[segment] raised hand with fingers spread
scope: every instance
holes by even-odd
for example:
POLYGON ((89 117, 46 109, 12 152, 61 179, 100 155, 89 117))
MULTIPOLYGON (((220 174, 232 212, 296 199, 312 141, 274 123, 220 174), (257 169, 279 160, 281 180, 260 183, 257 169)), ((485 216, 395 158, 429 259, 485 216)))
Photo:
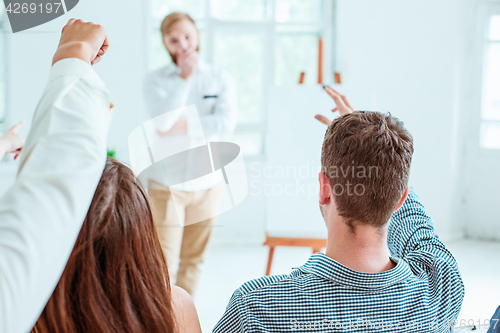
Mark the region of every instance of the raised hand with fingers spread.
MULTIPOLYGON (((331 112, 338 112, 341 116, 345 114, 354 112, 354 110, 344 95, 342 95, 331 87, 325 86, 324 89, 327 93, 334 101, 337 106, 331 112)), ((327 126, 331 124, 331 120, 326 117, 322 115, 316 114, 315 118, 327 126)))
POLYGON ((6 153, 15 153, 14 159, 17 159, 21 153, 21 151, 24 146, 24 139, 18 133, 19 129, 26 123, 24 121, 15 125, 6 132, 0 139, 0 160, 6 153))

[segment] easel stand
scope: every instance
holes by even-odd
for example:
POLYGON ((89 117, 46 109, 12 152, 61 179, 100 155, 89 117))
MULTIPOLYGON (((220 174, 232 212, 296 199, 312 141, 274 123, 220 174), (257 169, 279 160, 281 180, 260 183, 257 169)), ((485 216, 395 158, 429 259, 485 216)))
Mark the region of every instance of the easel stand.
POLYGON ((321 249, 326 247, 326 239, 310 238, 301 238, 279 237, 270 237, 266 232, 266 240, 264 244, 269 246, 269 254, 267 266, 266 271, 266 275, 270 275, 275 247, 278 246, 290 246, 307 247, 311 247, 313 254, 321 251, 321 249))

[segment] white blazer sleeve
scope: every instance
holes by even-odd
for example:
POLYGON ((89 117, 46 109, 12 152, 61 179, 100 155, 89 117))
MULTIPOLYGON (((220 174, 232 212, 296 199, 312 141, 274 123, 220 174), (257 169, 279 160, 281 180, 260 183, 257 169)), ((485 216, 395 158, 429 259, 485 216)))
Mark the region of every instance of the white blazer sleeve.
POLYGON ((30 331, 43 309, 58 281, 68 259, 103 170, 106 158, 106 138, 112 114, 109 108, 109 93, 100 79, 88 63, 77 59, 65 59, 58 62, 52 67, 47 85, 35 112, 32 128, 26 142, 17 179, 14 185, 0 200, 0 333, 24 333, 30 331))

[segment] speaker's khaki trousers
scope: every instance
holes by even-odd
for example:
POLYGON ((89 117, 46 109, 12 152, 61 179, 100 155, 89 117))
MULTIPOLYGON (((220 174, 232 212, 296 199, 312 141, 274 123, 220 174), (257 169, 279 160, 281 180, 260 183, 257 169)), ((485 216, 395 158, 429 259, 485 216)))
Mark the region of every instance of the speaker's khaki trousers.
POLYGON ((171 283, 183 288, 193 297, 200 277, 200 267, 204 259, 216 217, 202 220, 203 216, 215 216, 218 209, 219 200, 223 189, 222 183, 210 189, 192 192, 174 190, 149 180, 148 185, 148 192, 155 222, 162 247, 166 257, 171 283))

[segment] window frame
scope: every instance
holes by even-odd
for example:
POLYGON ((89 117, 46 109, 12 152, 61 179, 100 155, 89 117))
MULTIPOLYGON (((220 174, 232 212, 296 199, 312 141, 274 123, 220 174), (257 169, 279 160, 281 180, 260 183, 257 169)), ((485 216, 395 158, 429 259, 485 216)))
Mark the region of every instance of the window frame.
POLYGON ((496 157, 500 156, 500 148, 487 148, 482 146, 481 141, 482 130, 481 129, 483 124, 500 124, 500 120, 489 120, 482 117, 485 100, 485 76, 487 69, 487 63, 488 49, 491 44, 500 44, 500 41, 493 41, 489 39, 489 33, 491 17, 500 15, 500 1, 483 1, 479 4, 477 29, 476 38, 476 65, 475 73, 477 85, 474 94, 474 104, 479 112, 474 112, 473 122, 474 126, 472 130, 473 134, 473 142, 472 146, 473 150, 479 150, 479 154, 484 157, 496 157))
MULTIPOLYGON (((277 36, 281 33, 280 28, 295 27, 303 27, 302 31, 286 32, 288 34, 300 34, 305 32, 318 31, 318 37, 323 36, 323 80, 326 85, 334 82, 333 75, 336 63, 335 51, 336 43, 335 33, 336 27, 335 15, 336 11, 336 0, 320 0, 324 16, 320 22, 277 22, 275 16, 276 0, 266 0, 263 20, 254 20, 240 21, 220 19, 212 15, 210 0, 202 0, 204 4, 204 18, 195 18, 197 25, 206 38, 204 48, 207 62, 214 63, 214 45, 215 37, 218 32, 228 32, 235 34, 249 32, 256 33, 263 39, 264 47, 262 74, 262 85, 261 120, 257 122, 238 122, 233 134, 262 134, 262 144, 260 148, 260 154, 248 155, 244 157, 253 160, 262 160, 266 157, 265 145, 267 133, 269 94, 269 87, 275 84, 275 77, 276 73, 275 62, 276 51, 275 42, 277 36)), ((156 33, 161 22, 157 22, 152 13, 152 1, 145 1, 145 16, 147 36, 145 39, 147 54, 145 58, 145 68, 149 71, 153 69, 150 65, 151 53, 151 40, 152 34, 156 33)))

